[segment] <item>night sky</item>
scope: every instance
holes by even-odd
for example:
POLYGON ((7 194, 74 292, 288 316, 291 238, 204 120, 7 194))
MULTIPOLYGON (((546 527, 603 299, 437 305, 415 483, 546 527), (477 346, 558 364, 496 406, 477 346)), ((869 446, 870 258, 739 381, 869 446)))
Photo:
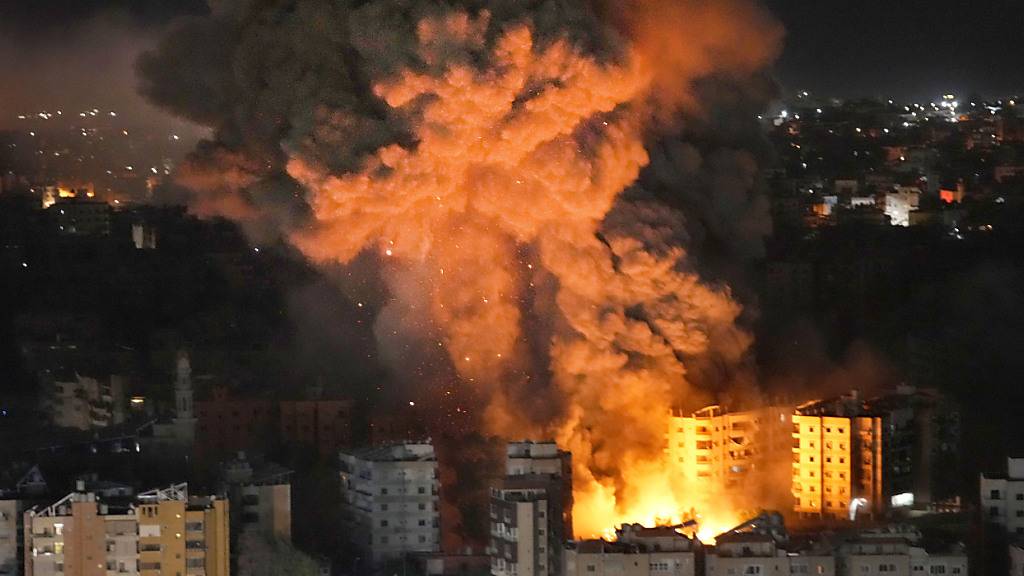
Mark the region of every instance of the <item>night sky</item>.
MULTIPOLYGON (((1024 91, 1024 52, 1019 35, 1024 28, 1024 3, 1019 0, 984 0, 973 2, 958 0, 764 0, 787 28, 786 47, 776 72, 785 94, 807 89, 821 96, 932 99, 944 92, 998 96, 1024 91)), ((35 106, 117 106, 145 111, 147 106, 134 97, 133 55, 154 42, 160 31, 175 16, 206 11, 203 0, 17 0, 0 3, 0 68, 17 81, 0 90, 0 110, 30 111, 35 106)))

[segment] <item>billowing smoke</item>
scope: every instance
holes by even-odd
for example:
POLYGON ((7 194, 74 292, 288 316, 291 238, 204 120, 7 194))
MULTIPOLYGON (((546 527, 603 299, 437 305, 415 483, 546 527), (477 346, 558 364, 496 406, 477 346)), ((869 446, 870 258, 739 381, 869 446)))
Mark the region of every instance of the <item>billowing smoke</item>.
MULTIPOLYGON (((180 172, 181 180, 195 191, 195 209, 239 219, 255 233, 282 233, 314 261, 344 265, 361 254, 376 253, 390 295, 377 320, 383 357, 396 364, 416 361, 390 346, 396 339, 442 350, 461 383, 485 400, 479 423, 488 432, 510 437, 553 436, 575 455, 578 532, 592 534, 615 520, 650 520, 690 506, 685 487, 674 485, 662 460, 667 416, 673 404, 699 405, 708 395, 688 377, 690 365, 738 366, 746 356, 751 337, 735 322, 743 310, 723 283, 702 281, 690 256, 685 216, 634 184, 651 159, 648 141, 682 116, 706 116, 697 83, 710 76, 740 80, 756 74, 776 56, 781 32, 770 18, 746 0, 666 0, 598 3, 581 0, 345 1, 216 1, 211 16, 186 20, 139 63, 143 92, 154 102, 215 130, 215 140, 202 143, 180 172)), ((706 201, 713 208, 750 205, 752 161, 740 152, 722 152, 705 160, 678 142, 658 152, 660 181, 671 189, 674 175, 708 161, 728 185, 726 202, 706 201)), ((728 229, 729 213, 708 211, 704 225, 728 229)))

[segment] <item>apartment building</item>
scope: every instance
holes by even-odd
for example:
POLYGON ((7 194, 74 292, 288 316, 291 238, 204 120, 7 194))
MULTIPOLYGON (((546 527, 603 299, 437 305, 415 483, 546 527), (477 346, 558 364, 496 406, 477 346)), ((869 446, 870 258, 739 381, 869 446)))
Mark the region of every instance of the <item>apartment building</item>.
POLYGON ((855 393, 836 400, 811 402, 798 407, 793 417, 793 484, 794 510, 804 516, 836 519, 851 518, 858 514, 881 514, 887 507, 883 492, 882 453, 883 418, 869 414, 855 393))
POLYGON ((697 571, 697 554, 700 547, 699 542, 684 535, 669 527, 646 528, 639 525, 624 525, 617 532, 617 541, 591 540, 568 543, 564 552, 562 572, 563 576, 694 576, 697 571))
POLYGON ((835 560, 830 550, 826 547, 815 546, 800 550, 796 549, 787 549, 771 534, 753 531, 724 534, 717 536, 715 546, 706 552, 705 561, 705 576, 763 576, 797 574, 804 575, 836 576, 835 560))
POLYGON ((740 487, 747 476, 757 467, 759 459, 767 454, 784 453, 789 443, 791 408, 766 407, 753 410, 732 412, 716 404, 692 413, 673 412, 667 437, 669 461, 683 477, 697 485, 712 485, 733 488, 740 487))
POLYGON ((1007 461, 1007 471, 1005 475, 987 476, 981 473, 980 480, 980 493, 981 509, 986 521, 1002 526, 1009 533, 1019 535, 1024 534, 1024 458, 1009 457, 1007 461))
POLYGON ((123 379, 119 376, 95 377, 87 376, 71 370, 44 371, 41 375, 45 392, 44 407, 54 426, 82 430, 90 430, 109 427, 124 422, 126 414, 125 389, 123 379))
POLYGON ((489 551, 491 559, 491 573, 498 576, 545 576, 558 573, 561 566, 562 542, 572 537, 572 483, 571 454, 560 450, 554 442, 538 442, 524 441, 508 443, 506 455, 506 476, 492 487, 490 504, 491 532, 489 551))
POLYGON ((24 575, 29 576, 106 576, 110 573, 147 576, 170 574, 205 576, 229 576, 228 510, 227 502, 213 497, 189 497, 186 483, 142 493, 130 500, 108 502, 85 490, 81 482, 78 490, 49 506, 32 508, 24 514, 24 575))
POLYGON ((439 495, 438 466, 433 446, 429 440, 424 442, 409 442, 340 453, 343 520, 354 544, 364 549, 373 563, 378 564, 389 560, 402 559, 412 553, 437 552, 440 548, 439 495))
POLYGON ((263 399, 233 398, 225 388, 215 388, 210 398, 195 401, 197 458, 207 461, 218 461, 232 456, 240 451, 252 451, 279 441, 291 449, 312 448, 322 455, 335 454, 351 445, 352 401, 324 399, 278 401, 263 399))
POLYGON ((860 514, 877 515, 888 510, 914 508, 921 511, 938 510, 958 501, 958 486, 960 422, 958 410, 952 402, 936 391, 902 385, 882 395, 863 399, 857 391, 835 398, 810 402, 798 407, 793 418, 793 491, 796 511, 807 516, 829 518, 851 518, 860 514))
POLYGON ((233 531, 239 533, 244 529, 250 529, 270 538, 292 542, 291 481, 292 471, 273 463, 250 458, 243 452, 234 459, 223 464, 221 474, 223 492, 228 494, 231 510, 233 531))
POLYGON ((966 553, 960 546, 946 549, 928 550, 923 546, 920 533, 909 527, 896 525, 883 528, 861 531, 839 545, 837 557, 840 576, 968 576, 968 562, 966 553))

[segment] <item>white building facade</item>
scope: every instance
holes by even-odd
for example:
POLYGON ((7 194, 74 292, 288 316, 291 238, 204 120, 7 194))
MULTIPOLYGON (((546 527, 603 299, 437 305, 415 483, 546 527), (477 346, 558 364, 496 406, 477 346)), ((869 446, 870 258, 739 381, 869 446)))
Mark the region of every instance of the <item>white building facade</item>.
POLYGON ((1005 528, 1008 533, 1024 535, 1024 458, 1007 458, 1007 475, 999 477, 987 477, 982 473, 980 480, 980 496, 982 512, 986 521, 997 524, 1005 528))

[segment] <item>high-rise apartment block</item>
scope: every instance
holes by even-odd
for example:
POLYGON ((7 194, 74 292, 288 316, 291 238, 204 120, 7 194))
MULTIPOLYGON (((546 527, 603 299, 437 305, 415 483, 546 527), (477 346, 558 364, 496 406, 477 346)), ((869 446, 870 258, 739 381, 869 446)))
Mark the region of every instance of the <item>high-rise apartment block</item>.
POLYGON ((784 451, 790 440, 790 408, 766 407, 748 411, 731 412, 717 405, 707 407, 693 413, 673 412, 667 439, 669 460, 682 477, 699 486, 703 484, 726 487, 737 487, 758 465, 759 459, 768 455, 784 451))
POLYGON ((491 524, 491 573, 498 576, 544 576, 558 573, 561 567, 562 542, 572 537, 572 466, 570 453, 559 450, 555 442, 536 442, 511 442, 507 445, 506 476, 492 487, 490 508, 491 524))
POLYGON ((1024 458, 1016 458, 1012 457, 1007 459, 1007 471, 1005 475, 992 476, 980 475, 980 497, 982 513, 986 521, 1003 526, 1008 533, 1019 535, 1024 535, 1024 458))
POLYGON ((804 516, 843 519, 857 513, 879 514, 886 508, 882 486, 882 417, 868 414, 855 394, 836 401, 814 402, 799 406, 793 418, 793 484, 794 510, 804 516))
POLYGON ((795 511, 807 516, 826 518, 845 518, 868 513, 877 515, 886 510, 903 508, 938 509, 956 499, 960 425, 958 413, 953 404, 935 391, 899 385, 893 392, 863 400, 856 391, 837 398, 810 402, 798 407, 793 418, 793 491, 795 511))
POLYGON ((128 502, 104 502, 92 492, 77 491, 44 508, 36 507, 25 512, 24 529, 25 554, 24 570, 25 576, 105 576, 111 573, 153 576, 172 574, 203 576, 229 576, 229 537, 227 501, 213 497, 189 497, 187 484, 179 484, 167 488, 143 493, 128 502))
POLYGON ((340 457, 344 520, 355 544, 365 550, 374 563, 404 558, 411 553, 437 552, 440 546, 438 467, 433 445, 427 442, 405 443, 341 453, 340 457))

